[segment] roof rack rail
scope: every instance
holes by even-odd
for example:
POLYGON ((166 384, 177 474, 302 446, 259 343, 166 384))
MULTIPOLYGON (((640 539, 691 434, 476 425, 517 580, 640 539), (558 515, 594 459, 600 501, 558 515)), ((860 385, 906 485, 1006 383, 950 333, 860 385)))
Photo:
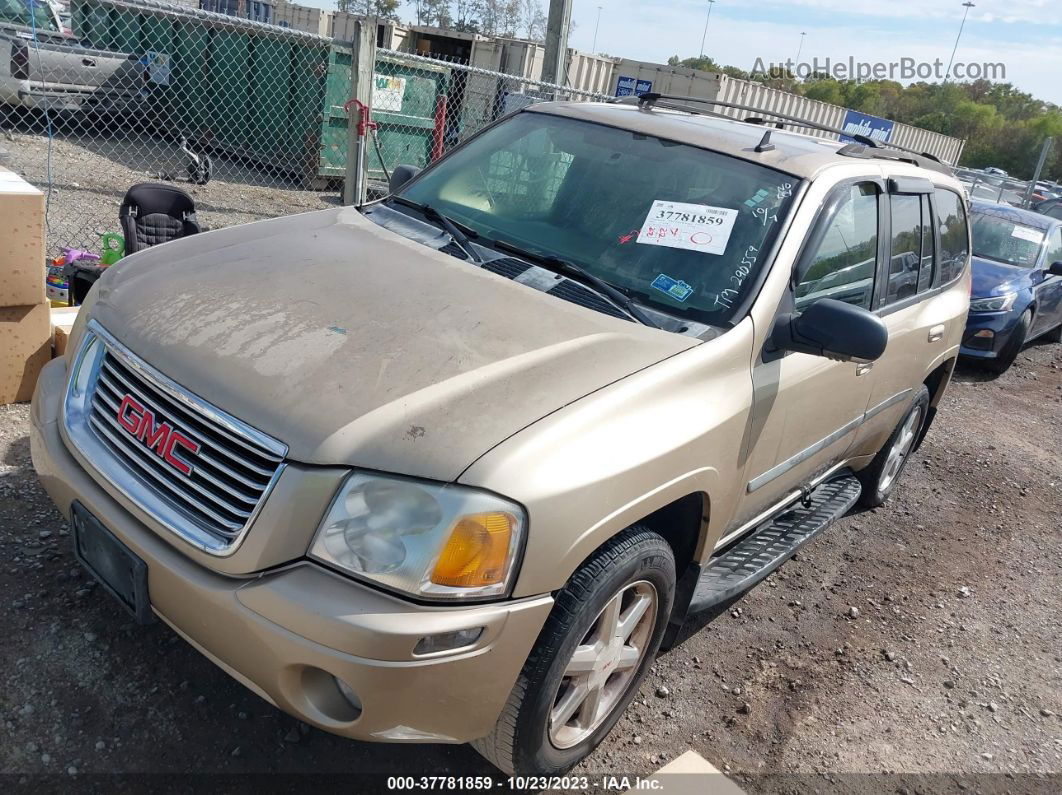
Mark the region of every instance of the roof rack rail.
POLYGON ((885 148, 915 156, 906 161, 932 168, 934 164, 945 169, 945 173, 950 173, 950 166, 932 154, 918 151, 894 143, 881 141, 859 134, 852 134, 835 127, 760 108, 718 100, 711 100, 702 98, 647 92, 637 97, 639 108, 648 110, 653 108, 660 100, 667 100, 669 108, 727 118, 734 118, 723 114, 686 106, 685 103, 694 103, 750 112, 759 115, 745 118, 746 123, 766 124, 764 117, 780 120, 788 125, 827 132, 852 139, 855 143, 842 148, 838 153, 844 156, 865 157, 881 157, 885 159, 902 160, 906 158, 890 157, 879 150, 885 148), (923 158, 931 163, 926 163, 913 158, 923 158), (878 150, 871 154, 866 149, 878 150), (863 147, 857 150, 859 144, 863 147))

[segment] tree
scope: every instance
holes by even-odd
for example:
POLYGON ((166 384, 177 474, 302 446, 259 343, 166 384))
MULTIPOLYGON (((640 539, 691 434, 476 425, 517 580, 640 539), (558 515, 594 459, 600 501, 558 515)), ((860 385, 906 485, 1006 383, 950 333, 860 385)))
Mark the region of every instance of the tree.
POLYGON ((337 7, 339 11, 355 15, 370 17, 378 17, 388 19, 398 20, 397 12, 399 5, 399 0, 337 0, 337 7))
POLYGON ((520 0, 482 0, 480 17, 481 25, 481 32, 487 35, 510 37, 515 37, 520 26, 520 0))
POLYGON ((452 20, 449 5, 449 0, 419 0, 417 7, 418 17, 418 24, 439 27, 450 27, 452 20))
POLYGON ((518 10, 519 30, 524 38, 534 41, 543 41, 545 37, 547 18, 540 0, 518 0, 518 10))

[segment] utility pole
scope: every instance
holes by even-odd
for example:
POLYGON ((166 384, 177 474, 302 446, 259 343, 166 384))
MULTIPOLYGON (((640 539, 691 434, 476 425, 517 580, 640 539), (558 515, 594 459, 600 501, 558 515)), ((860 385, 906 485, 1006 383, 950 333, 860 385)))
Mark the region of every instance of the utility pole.
POLYGON ((1044 142, 1032 181, 1030 182, 1023 199, 1023 208, 1028 209, 1031 203, 1032 195, 1035 190, 1037 183, 1040 181, 1045 163, 1053 145, 1054 139, 1051 137, 1047 137, 1044 142))
POLYGON ((704 59, 706 37, 711 14, 712 8, 716 0, 707 0, 708 4, 708 11, 705 24, 704 31, 702 35, 702 42, 700 52, 700 57, 704 59))
POLYGON ((602 6, 598 5, 597 8, 597 15, 594 32, 592 48, 592 53, 597 55, 597 39, 602 9, 602 6))
POLYGON ((801 32, 797 54, 795 61, 795 64, 799 64, 806 35, 806 32, 801 32))
POLYGON ((957 36, 945 78, 943 82, 946 84, 950 78, 956 54, 961 38, 967 18, 970 9, 975 7, 975 3, 968 0, 962 4, 965 9, 959 32, 957 36))
POLYGON ((570 26, 572 7, 572 0, 550 0, 547 23, 542 80, 547 83, 564 84, 566 75, 567 49, 568 34, 570 26))

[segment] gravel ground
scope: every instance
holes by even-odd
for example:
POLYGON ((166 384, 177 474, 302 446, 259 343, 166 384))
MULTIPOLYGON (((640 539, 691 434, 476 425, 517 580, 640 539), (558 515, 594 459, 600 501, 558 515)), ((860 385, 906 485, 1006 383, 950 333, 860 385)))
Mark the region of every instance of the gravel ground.
MULTIPOLYGON (((186 158, 174 144, 145 133, 123 132, 121 141, 105 134, 58 130, 51 146, 52 188, 49 199, 47 243, 49 256, 61 255, 63 245, 99 251, 102 232, 119 232, 118 211, 127 188, 138 182, 157 181, 157 172, 184 173, 186 158)), ((213 155, 214 178, 204 187, 179 181, 170 183, 188 192, 196 202, 199 224, 215 228, 334 206, 340 200, 337 190, 316 191, 300 188, 294 180, 275 169, 262 168, 220 155, 213 155)), ((10 153, 6 166, 40 189, 48 190, 48 138, 31 130, 31 121, 6 119, 0 107, 0 145, 10 153)))
MULTIPOLYGON (((576 772, 646 774, 691 747, 756 792, 834 791, 931 792, 1058 792, 1062 786, 1062 657, 1059 599, 1062 592, 1062 346, 1030 346, 1007 375, 992 381, 976 371, 960 371, 935 426, 888 507, 847 517, 699 632, 659 658, 637 701, 609 738, 576 772)), ((300 724, 269 706, 208 662, 162 624, 142 629, 77 569, 65 523, 38 486, 28 457, 28 406, 0 407, 0 555, 7 562, 0 574, 0 770, 19 774, 31 789, 45 773, 84 782, 93 773, 288 773, 491 774, 491 769, 468 747, 371 745, 347 741, 300 724)))

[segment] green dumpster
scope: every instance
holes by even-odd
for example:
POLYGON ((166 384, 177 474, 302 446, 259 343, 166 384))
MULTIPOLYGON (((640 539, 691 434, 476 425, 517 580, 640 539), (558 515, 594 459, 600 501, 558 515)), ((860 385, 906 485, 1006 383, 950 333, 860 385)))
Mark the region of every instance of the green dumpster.
POLYGON ((145 65, 145 118, 160 132, 174 139, 182 135, 210 151, 231 155, 261 168, 271 176, 284 175, 307 185, 333 175, 335 161, 346 163, 346 140, 336 149, 331 105, 334 93, 349 94, 350 51, 320 36, 201 11, 154 4, 148 0, 71 0, 74 31, 94 46, 136 54, 145 65))
POLYGON ((383 179, 397 164, 406 164, 422 167, 432 161, 433 148, 442 144, 444 130, 436 130, 437 124, 445 125, 445 116, 440 110, 440 97, 446 96, 453 72, 448 66, 419 63, 414 64, 386 56, 379 56, 376 62, 373 80, 372 117, 378 126, 379 153, 374 145, 367 144, 367 170, 370 178, 383 179))

